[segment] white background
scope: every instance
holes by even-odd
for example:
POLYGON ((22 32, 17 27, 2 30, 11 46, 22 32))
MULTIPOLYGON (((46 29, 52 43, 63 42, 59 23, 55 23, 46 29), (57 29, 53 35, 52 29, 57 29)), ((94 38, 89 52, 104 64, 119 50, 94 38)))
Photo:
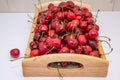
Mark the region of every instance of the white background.
MULTIPOLYGON (((21 64, 22 58, 21 60, 13 61, 15 62, 10 62, 11 57, 9 54, 10 49, 15 48, 19 48, 21 52, 21 55, 19 56, 24 56, 24 54, 26 50, 27 42, 28 40, 31 27, 32 24, 27 22, 27 21, 29 18, 27 15, 27 13, 0 13, 0 80, 44 80, 60 80, 60 78, 58 77, 23 77, 21 64)), ((108 61, 109 61, 109 68, 107 77, 64 77, 63 80, 120 80, 119 78, 120 68, 120 35, 119 37, 120 31, 120 12, 100 12, 100 13, 97 20, 98 20, 97 23, 99 24, 100 28, 100 35, 103 35, 108 36, 112 39, 111 44, 114 49, 114 50, 111 54, 106 56, 108 61)), ((106 51, 107 53, 107 47, 104 43, 104 48, 106 51)), ((28 13, 33 17, 34 14, 32 13, 28 13)))

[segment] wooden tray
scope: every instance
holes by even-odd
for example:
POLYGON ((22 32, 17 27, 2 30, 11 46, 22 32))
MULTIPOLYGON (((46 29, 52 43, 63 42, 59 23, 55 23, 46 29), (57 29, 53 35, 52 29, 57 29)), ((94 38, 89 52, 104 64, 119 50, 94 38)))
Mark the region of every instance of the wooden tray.
MULTIPOLYGON (((52 62, 57 62, 66 61, 75 62, 83 64, 83 67, 81 68, 61 69, 63 68, 59 69, 59 73, 60 72, 62 76, 70 76, 72 77, 79 76, 96 77, 103 77, 107 76, 108 69, 109 63, 106 58, 105 55, 103 55, 99 58, 86 55, 78 54, 69 54, 65 53, 63 54, 54 54, 44 55, 33 58, 24 58, 23 62, 22 60, 23 75, 26 77, 30 77, 47 76, 59 76, 57 68, 48 67, 48 64, 52 62)), ((25 55, 26 53, 28 56, 30 52, 29 43, 32 41, 34 33, 31 33, 29 38, 28 45, 26 51, 25 55)), ((98 46, 100 53, 100 54, 104 54, 104 52, 101 44, 99 41, 98 45, 100 46, 98 46)), ((36 11, 35 13, 35 17, 38 16, 39 10, 41 10, 40 7, 40 5, 35 6, 37 7, 35 11, 36 11)), ((48 2, 43 4, 42 5, 43 9, 46 9, 48 4, 51 2, 48 2)), ((90 10, 91 10, 90 6, 84 3, 83 2, 82 7, 84 6, 88 8, 90 10)), ((56 5, 57 5, 61 2, 59 1, 51 1, 56 5)), ((75 1, 73 2, 77 5, 79 5, 82 3, 75 1)), ((32 32, 34 28, 32 26, 31 32, 32 32)), ((35 26, 34 23, 33 26, 35 26)), ((36 19, 35 20, 36 22, 36 19)))

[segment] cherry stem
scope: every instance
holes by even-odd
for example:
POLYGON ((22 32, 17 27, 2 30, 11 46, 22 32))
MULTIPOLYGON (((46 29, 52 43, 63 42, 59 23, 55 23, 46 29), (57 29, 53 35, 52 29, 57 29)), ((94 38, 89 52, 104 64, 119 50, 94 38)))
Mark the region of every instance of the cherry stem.
POLYGON ((110 51, 104 54, 100 54, 100 56, 103 55, 107 55, 111 54, 111 53, 113 50, 113 48, 110 48, 110 51))
POLYGON ((95 17, 95 24, 97 21, 98 14, 100 11, 100 9, 98 9, 95 17))
POLYGON ((63 80, 63 77, 61 73, 60 72, 59 67, 60 63, 58 63, 57 66, 57 70, 59 75, 61 79, 62 80, 63 80))
POLYGON ((105 55, 106 55, 110 54, 113 50, 113 48, 111 48, 109 52, 105 53, 105 55))
POLYGON ((42 7, 41 0, 38 0, 38 2, 40 5, 41 10, 42 12, 42 7))
MULTIPOLYGON (((48 29, 49 29, 48 33, 51 29, 51 27, 50 24, 48 29)), ((50 38, 50 34, 49 32, 49 36, 50 38)))
POLYGON ((44 33, 42 31, 40 39, 43 37, 44 33))
POLYGON ((31 58, 29 57, 20 57, 15 59, 9 60, 11 61, 20 60, 18 59, 27 58, 31 58))
POLYGON ((36 4, 35 7, 39 12, 40 10, 37 6, 36 4))
POLYGON ((66 36, 70 34, 68 33, 63 35, 60 37, 62 39, 66 36))
POLYGON ((50 53, 55 47, 52 47, 50 50, 45 53, 46 54, 50 53))
POLYGON ((64 19, 64 12, 63 7, 61 7, 62 9, 62 15, 64 19))
POLYGON ((80 4, 81 2, 80 7, 82 7, 82 0, 80 0, 80 4))
POLYGON ((29 20, 27 21, 36 25, 38 24, 33 22, 29 20))
POLYGON ((28 13, 27 15, 33 22, 34 18, 32 18, 28 13))
POLYGON ((109 37, 105 36, 98 36, 101 37, 108 39, 108 41, 112 41, 111 40, 109 37))
POLYGON ((108 44, 109 48, 111 48, 110 42, 109 44, 107 41, 103 40, 97 40, 101 42, 106 42, 108 44))

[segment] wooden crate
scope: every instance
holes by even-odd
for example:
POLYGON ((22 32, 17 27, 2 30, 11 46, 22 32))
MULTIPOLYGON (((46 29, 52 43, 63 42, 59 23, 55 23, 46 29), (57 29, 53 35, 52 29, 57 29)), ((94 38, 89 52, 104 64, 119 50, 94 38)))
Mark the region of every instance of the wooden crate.
MULTIPOLYGON (((108 69, 109 63, 106 58, 105 55, 103 55, 99 58, 86 55, 78 54, 69 54, 65 53, 63 54, 54 54, 44 55, 33 58, 24 58, 23 62, 22 60, 23 75, 26 77, 30 77, 47 76, 59 76, 57 68, 48 67, 48 64, 52 62, 59 62, 64 61, 77 62, 83 64, 83 67, 81 68, 61 69, 63 68, 59 69, 59 73, 60 72, 62 76, 69 76, 73 77, 78 76, 97 77, 103 77, 107 76, 108 69)), ((30 52, 29 43, 32 41, 34 33, 31 33, 29 39, 27 49, 25 54, 29 55, 30 52)), ((100 54, 104 54, 104 52, 101 44, 99 41, 98 45, 100 46, 98 46, 100 53, 100 54)), ((40 5, 35 6, 37 7, 35 11, 36 11, 35 13, 35 17, 37 16, 40 9, 40 5)), ((47 2, 47 3, 42 4, 43 9, 46 9, 48 4, 51 2, 47 2)), ((82 6, 84 6, 88 8, 90 10, 91 10, 90 6, 86 4, 83 3, 82 6)), ((56 5, 61 1, 51 1, 56 5)), ((82 3, 74 1, 75 4, 79 5, 82 3)), ((33 27, 32 26, 31 32, 33 31, 33 27)), ((35 26, 34 23, 33 26, 35 26)), ((36 22, 36 19, 35 20, 36 22)))

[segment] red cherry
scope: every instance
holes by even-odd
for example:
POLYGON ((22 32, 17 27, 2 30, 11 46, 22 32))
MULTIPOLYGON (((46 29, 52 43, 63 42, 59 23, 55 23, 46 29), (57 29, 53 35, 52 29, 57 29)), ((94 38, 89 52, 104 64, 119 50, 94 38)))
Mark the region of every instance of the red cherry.
POLYGON ((91 51, 92 53, 92 48, 88 45, 87 44, 84 48, 84 52, 88 55, 90 54, 91 51))
POLYGON ((58 6, 64 11, 68 10, 66 2, 61 2, 58 6))
POLYGON ((61 44, 61 40, 58 38, 53 38, 52 41, 53 47, 58 48, 60 48, 61 44))
POLYGON ((20 54, 20 50, 16 48, 10 50, 10 55, 14 58, 18 58, 20 54))
POLYGON ((36 41, 40 39, 40 33, 35 33, 34 36, 34 40, 36 41))
POLYGON ((93 24, 89 24, 86 29, 87 33, 88 32, 92 29, 94 25, 93 24))
POLYGON ((67 42, 68 47, 72 49, 75 49, 77 47, 78 43, 79 42, 75 39, 69 39, 67 42))
POLYGON ((59 52, 60 53, 69 53, 70 51, 68 47, 62 47, 59 52))
POLYGON ((76 5, 74 5, 74 7, 72 9, 73 12, 75 13, 75 12, 80 10, 80 7, 76 5))
POLYGON ((70 53, 75 53, 75 50, 71 49, 70 48, 70 53))
POLYGON ((79 22, 79 20, 73 20, 70 22, 68 22, 66 26, 65 26, 67 30, 74 30, 77 26, 78 28, 79 22))
POLYGON ((48 10, 47 12, 46 10, 45 17, 47 20, 52 20, 53 18, 54 17, 52 12, 48 10))
POLYGON ((53 13, 57 13, 59 10, 57 6, 53 6, 51 9, 52 14, 53 13))
POLYGON ((59 49, 61 46, 61 40, 58 38, 48 38, 46 41, 48 48, 50 48, 50 49, 54 47, 57 49, 59 49))
POLYGON ((51 38, 52 37, 56 34, 55 30, 49 30, 48 34, 51 38))
POLYGON ((76 16, 76 20, 82 21, 80 20, 82 20, 82 17, 80 16, 76 16))
POLYGON ((34 30, 35 33, 38 33, 39 31, 39 27, 35 27, 34 30))
POLYGON ((38 46, 36 42, 35 41, 31 41, 30 44, 30 48, 31 50, 39 48, 38 47, 38 46))
POLYGON ((44 17, 38 17, 37 22, 37 24, 47 24, 47 23, 44 17))
POLYGON ((87 11, 86 13, 85 11, 85 17, 87 18, 91 18, 92 17, 92 13, 87 11))
POLYGON ((86 18, 87 23, 89 24, 93 24, 93 22, 94 22, 92 18, 86 18))
POLYGON ((87 40, 85 36, 86 35, 79 35, 77 39, 78 39, 79 44, 83 44, 82 45, 86 44, 87 40))
POLYGON ((74 11, 76 16, 81 16, 82 17, 83 16, 83 12, 78 10, 74 11))
POLYGON ((48 26, 46 25, 40 25, 39 28, 39 32, 42 33, 47 34, 48 32, 48 26))
POLYGON ((69 11, 65 11, 63 12, 64 14, 64 18, 67 18, 68 12, 69 11))
POLYGON ((61 24, 57 26, 55 30, 57 34, 62 34, 66 32, 66 30, 64 26, 64 25, 61 24))
POLYGON ((76 53, 80 53, 84 50, 83 49, 81 46, 77 46, 77 48, 75 50, 76 53))
POLYGON ((39 50, 41 55, 42 55, 48 52, 50 50, 46 47, 48 46, 44 43, 46 42, 40 42, 39 45, 39 50))
POLYGON ((70 20, 74 20, 76 17, 74 13, 72 12, 68 12, 67 19, 70 20))
POLYGON ((41 42, 45 42, 47 38, 46 37, 42 37, 38 40, 41 42))
POLYGON ((80 24, 80 28, 81 28, 85 29, 87 26, 87 21, 81 21, 80 24))
POLYGON ((98 37, 98 31, 94 29, 91 29, 88 33, 89 38, 94 39, 98 37))
POLYGON ((68 22, 66 26, 64 27, 68 30, 72 30, 70 31, 74 30, 75 27, 73 23, 72 22, 68 22))
POLYGON ((48 9, 51 9, 54 5, 55 4, 51 3, 48 5, 48 9))
POLYGON ((66 42, 70 40, 71 39, 75 39, 75 36, 72 34, 68 35, 65 37, 65 40, 66 42))
POLYGON ((89 11, 88 8, 84 7, 83 8, 82 6, 81 11, 85 13, 89 11))
POLYGON ((99 27, 96 23, 94 26, 94 27, 95 30, 99 31, 99 27))
POLYGON ((84 30, 80 28, 76 28, 75 31, 75 33, 77 36, 81 34, 84 34, 84 30))
POLYGON ((51 23, 51 27, 52 29, 56 29, 57 26, 60 25, 60 22, 56 20, 52 22, 51 23))
POLYGON ((69 64, 69 62, 61 62, 61 66, 63 67, 67 67, 69 64))
POLYGON ((63 20, 64 19, 63 15, 64 16, 62 12, 58 12, 55 14, 55 18, 59 20, 63 20))
POLYGON ((72 1, 68 1, 66 2, 67 6, 67 7, 72 8, 74 7, 74 3, 72 1))
POLYGON ((94 50, 89 54, 90 56, 99 57, 99 52, 97 50, 94 50))
POLYGON ((40 56, 40 52, 39 49, 35 49, 31 51, 30 54, 31 57, 40 56))

